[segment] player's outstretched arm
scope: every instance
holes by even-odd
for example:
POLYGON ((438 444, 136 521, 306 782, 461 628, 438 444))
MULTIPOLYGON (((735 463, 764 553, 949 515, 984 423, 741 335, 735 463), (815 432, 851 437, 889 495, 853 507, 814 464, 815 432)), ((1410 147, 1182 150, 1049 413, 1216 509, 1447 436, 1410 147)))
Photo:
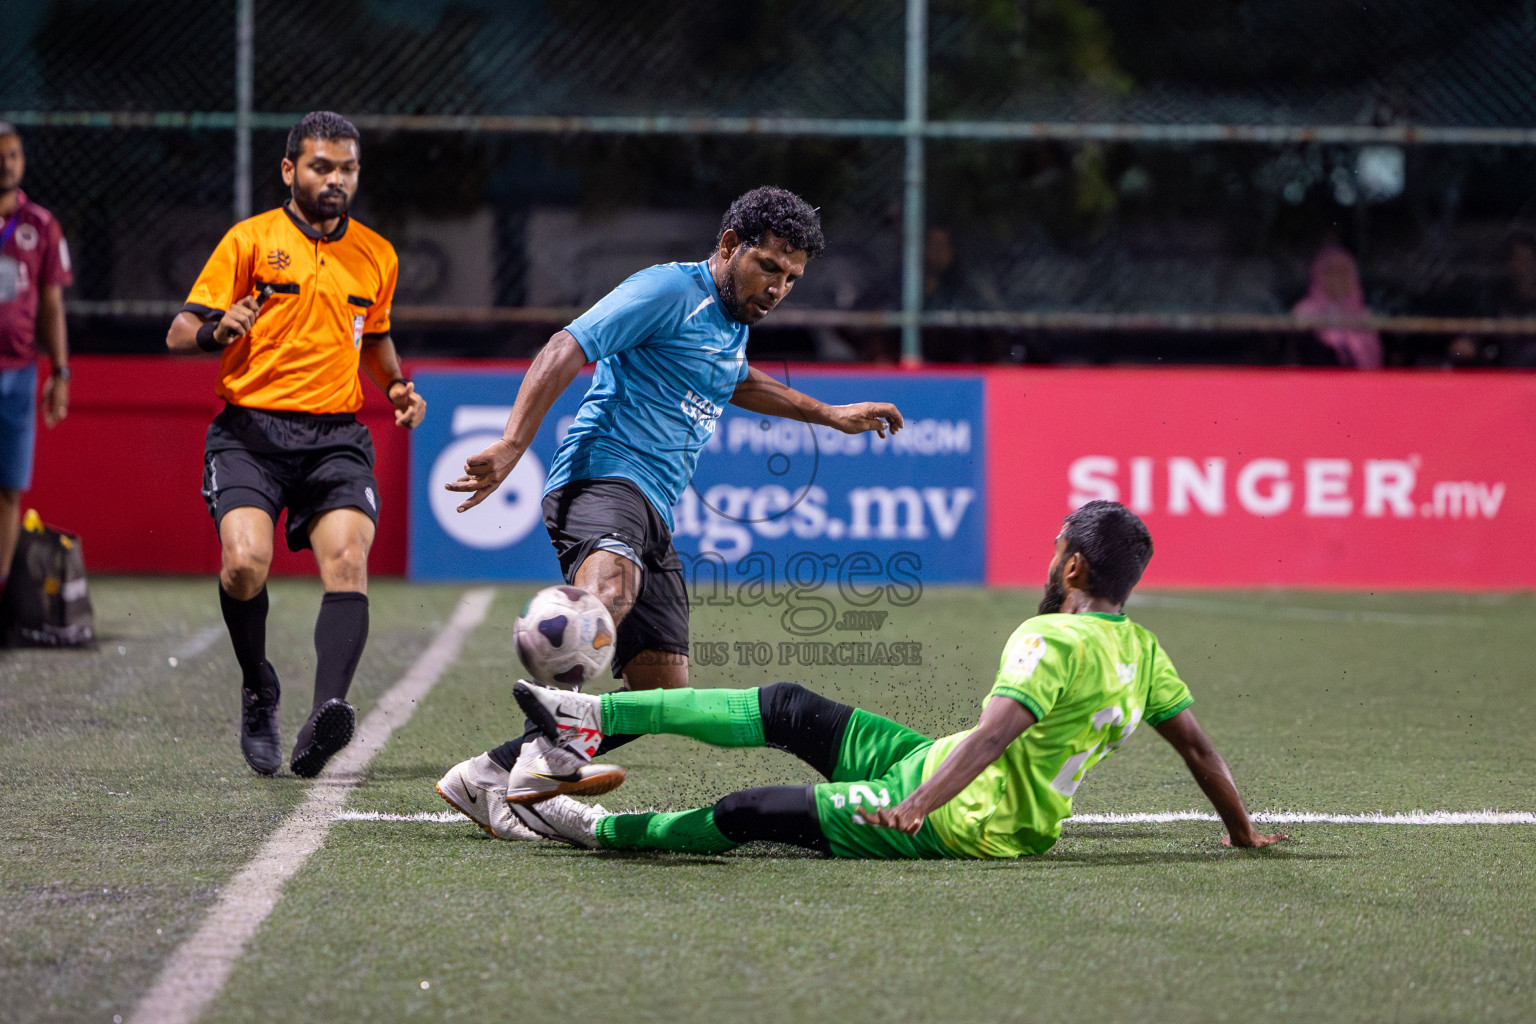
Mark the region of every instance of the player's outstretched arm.
POLYGON ((825 425, 849 434, 873 430, 884 438, 888 429, 892 434, 902 428, 903 420, 899 410, 892 403, 868 402, 837 406, 828 405, 796 390, 755 368, 749 367, 747 378, 738 385, 731 399, 731 404, 755 413, 794 419, 813 424, 825 425))
POLYGON ((521 384, 502 439, 466 461, 464 475, 444 485, 447 490, 471 494, 457 509, 461 513, 478 504, 504 481, 532 442, 549 408, 575 378, 587 359, 580 345, 568 331, 562 330, 553 336, 535 358, 521 384))
POLYGON ((1035 715, 1021 704, 1006 697, 993 697, 985 706, 976 728, 952 750, 935 772, 895 808, 860 809, 863 824, 895 828, 909 835, 915 835, 920 829, 927 815, 945 804, 961 792, 989 765, 1001 757, 1006 748, 1036 721, 1035 715))
POLYGON ((1222 845, 1247 848, 1258 848, 1289 838, 1284 834, 1263 835, 1256 832, 1227 765, 1191 712, 1185 710, 1154 727, 1181 755, 1195 780, 1212 804, 1228 830, 1222 845))

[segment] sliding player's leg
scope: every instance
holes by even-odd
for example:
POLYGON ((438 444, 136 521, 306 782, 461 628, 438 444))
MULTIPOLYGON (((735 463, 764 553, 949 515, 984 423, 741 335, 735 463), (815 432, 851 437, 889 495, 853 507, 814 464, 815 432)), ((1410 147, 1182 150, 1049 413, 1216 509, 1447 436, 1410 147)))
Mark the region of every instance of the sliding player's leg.
POLYGON ((824 697, 798 684, 783 682, 752 689, 671 689, 586 695, 519 682, 513 694, 533 722, 549 737, 591 757, 613 733, 633 735, 675 734, 720 747, 774 747, 794 754, 829 779, 877 777, 928 739, 904 726, 824 697), (856 722, 859 742, 851 751, 844 734, 856 722))
POLYGON ((589 849, 673 852, 706 855, 723 853, 750 841, 787 843, 835 857, 865 859, 940 859, 954 856, 926 825, 915 837, 892 829, 863 825, 857 811, 868 805, 886 806, 900 801, 921 783, 922 757, 910 758, 885 778, 869 781, 800 786, 759 787, 730 794, 712 806, 683 811, 617 814, 562 796, 532 805, 508 805, 523 825, 538 836, 589 849))
POLYGON ((635 814, 609 814, 601 808, 561 796, 532 805, 509 805, 520 822, 538 836, 586 848, 718 854, 752 841, 782 842, 830 854, 830 847, 820 829, 812 786, 768 786, 730 794, 712 806, 677 812, 654 812, 635 814))

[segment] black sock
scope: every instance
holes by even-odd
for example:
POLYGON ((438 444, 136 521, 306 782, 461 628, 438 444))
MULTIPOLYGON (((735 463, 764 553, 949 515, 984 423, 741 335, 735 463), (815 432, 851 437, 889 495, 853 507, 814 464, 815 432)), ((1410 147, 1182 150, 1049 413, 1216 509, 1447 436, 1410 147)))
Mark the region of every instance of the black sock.
POLYGON ((719 801, 713 808, 713 821, 720 833, 733 842, 765 841, 792 844, 830 855, 831 850, 817 815, 813 786, 767 786, 733 793, 719 801))
POLYGON ((314 642, 317 655, 314 701, 316 709, 330 699, 345 699, 367 638, 369 626, 369 603, 366 595, 359 592, 328 592, 323 597, 315 627, 314 642))
POLYGON ((601 756, 613 750, 639 738, 639 734, 620 734, 618 735, 605 735, 594 756, 601 756))
POLYGON ((523 735, 505 742, 487 752, 491 760, 500 768, 507 771, 511 771, 520 753, 522 746, 526 739, 538 733, 537 727, 530 721, 525 721, 525 731, 523 735))
MULTIPOLYGON (((538 730, 531 722, 527 722, 524 735, 508 741, 488 751, 488 755, 493 763, 504 770, 511 771, 520 753, 523 743, 529 736, 536 735, 538 730)), ((600 756, 637 738, 637 735, 605 736, 594 756, 600 756)))
POLYGON ((244 601, 234 598, 221 585, 219 589, 221 610, 230 636, 234 652, 241 669, 243 686, 248 689, 259 690, 264 683, 263 666, 265 662, 265 626, 269 604, 267 590, 265 586, 253 597, 244 601))
POLYGON ((796 683, 780 682, 759 689, 759 706, 766 746, 792 753, 831 780, 837 767, 846 728, 854 710, 851 706, 830 700, 796 683))

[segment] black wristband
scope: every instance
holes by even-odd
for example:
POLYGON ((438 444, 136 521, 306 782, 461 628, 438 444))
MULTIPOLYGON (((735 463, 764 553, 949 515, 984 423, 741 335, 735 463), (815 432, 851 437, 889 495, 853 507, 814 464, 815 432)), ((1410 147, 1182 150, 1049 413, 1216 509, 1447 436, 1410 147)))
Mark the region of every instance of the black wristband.
POLYGON ((72 375, 70 368, 66 365, 56 365, 52 368, 51 377, 62 382, 67 382, 71 379, 72 375))
POLYGON ((226 345, 219 343, 216 339, 215 335, 219 322, 204 322, 198 329, 196 333, 196 341, 199 348, 206 352, 215 353, 222 352, 226 345))
POLYGON ((412 381, 402 378, 394 378, 385 387, 386 398, 392 390, 395 384, 411 385, 412 381))

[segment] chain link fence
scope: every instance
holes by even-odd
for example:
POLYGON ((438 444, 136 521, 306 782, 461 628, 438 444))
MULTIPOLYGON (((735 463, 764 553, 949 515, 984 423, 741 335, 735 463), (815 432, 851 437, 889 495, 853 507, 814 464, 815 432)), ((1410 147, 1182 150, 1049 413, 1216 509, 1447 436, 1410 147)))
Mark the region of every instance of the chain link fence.
POLYGON ((1292 0, 1197 0, 1173 6, 1118 0, 767 0, 755 5, 647 0, 312 0, 11 0, 0 37, 0 117, 20 126, 28 151, 27 193, 60 216, 76 257, 71 336, 79 349, 152 351, 206 256, 242 205, 264 210, 284 200, 278 169, 286 127, 309 108, 340 109, 363 128, 365 170, 356 214, 391 237, 402 255, 396 336, 409 353, 526 355, 566 318, 634 270, 659 260, 703 258, 725 205, 743 190, 769 181, 797 190, 823 209, 829 250, 753 344, 764 355, 863 360, 1329 362, 1333 354, 1291 309, 1318 285, 1313 262, 1330 245, 1351 253, 1364 303, 1336 315, 1381 335, 1388 364, 1536 364, 1536 208, 1536 5, 1377 0, 1351 6, 1292 0), (249 89, 242 88, 241 21, 249 27, 249 89))

